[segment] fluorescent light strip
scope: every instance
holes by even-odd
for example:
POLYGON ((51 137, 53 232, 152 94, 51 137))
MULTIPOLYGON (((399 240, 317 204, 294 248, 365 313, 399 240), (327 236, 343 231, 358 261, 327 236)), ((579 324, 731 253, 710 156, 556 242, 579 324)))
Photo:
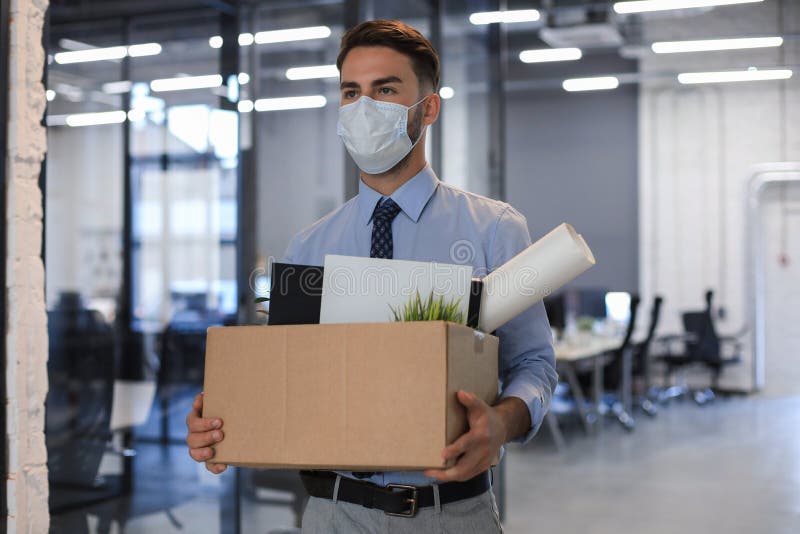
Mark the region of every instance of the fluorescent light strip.
MULTIPOLYGON (((265 31, 254 34, 250 33, 245 33, 239 34, 237 41, 240 46, 249 46, 255 44, 266 44, 328 38, 331 34, 331 29, 327 26, 314 26, 290 29, 265 31)), ((217 49, 223 47, 223 37, 216 35, 209 38, 208 42, 210 47, 217 49)))
POLYGON ((744 71, 701 72, 691 73, 682 73, 678 75, 678 81, 682 84, 721 83, 754 81, 777 80, 783 80, 791 78, 793 71, 786 69, 781 69, 763 70, 752 69, 744 71))
POLYGON ((128 55, 131 57, 139 57, 157 55, 161 53, 162 49, 161 45, 157 43, 144 43, 146 44, 132 45, 128 47, 128 55))
POLYGON ((56 95, 56 92, 53 90, 49 89, 47 90, 46 91, 46 99, 47 101, 51 101, 55 99, 56 95))
POLYGON ((146 110, 141 108, 135 108, 128 111, 127 115, 127 119, 131 122, 138 122, 145 119, 146 115, 146 110))
POLYGON ((545 49, 525 50, 520 53, 519 57, 522 62, 527 63, 552 62, 559 61, 568 61, 581 59, 582 53, 580 49, 576 48, 555 48, 551 49, 545 49))
POLYGON ((238 111, 242 113, 248 113, 254 111, 254 105, 252 101, 248 100, 243 100, 238 102, 237 107, 238 111))
POLYGON ((55 126, 66 126, 66 119, 67 115, 56 115, 46 114, 46 124, 48 127, 55 126))
POLYGON ((441 98, 446 100, 452 98, 455 94, 455 92, 453 88, 448 86, 444 86, 439 89, 439 94, 441 98))
POLYGON ((319 65, 321 66, 297 67, 287 69, 286 74, 287 79, 292 80, 299 80, 325 78, 339 78, 339 72, 336 65, 319 65))
POLYGON ((495 23, 508 23, 529 22, 538 21, 540 17, 539 11, 534 9, 528 10, 512 10, 502 11, 480 12, 474 13, 470 15, 469 20, 473 25, 483 25, 495 23))
POLYGON ((651 48, 654 53, 661 54, 695 52, 714 51, 757 48, 778 47, 782 46, 784 40, 780 37, 763 37, 761 38, 744 38, 724 39, 658 42, 652 44, 651 48))
POLYGON ((65 122, 68 126, 77 127, 121 123, 125 121, 127 114, 123 111, 112 111, 108 112, 88 113, 66 115, 65 122))
POLYGON ((562 86, 566 91, 573 92, 599 90, 608 90, 617 88, 619 84, 618 78, 611 76, 604 76, 602 77, 595 77, 568 79, 563 82, 562 86))
POLYGON ((329 27, 325 26, 302 27, 300 28, 257 32, 254 37, 256 44, 265 44, 305 40, 326 38, 331 35, 331 31, 329 27))
POLYGON ((222 85, 222 75, 191 76, 165 79, 158 79, 150 82, 151 89, 155 92, 199 89, 219 87, 222 85))
POLYGON ((60 64, 67 64, 87 62, 107 60, 116 60, 121 59, 127 56, 133 57, 137 57, 157 55, 161 53, 162 49, 161 45, 157 43, 145 43, 127 47, 123 46, 107 47, 56 53, 53 59, 60 64))
POLYGON ((128 54, 126 46, 114 46, 116 47, 100 48, 56 53, 54 57, 56 63, 63 64, 67 64, 106 60, 114 60, 123 58, 128 54))
POLYGON ((721 6, 761 2, 764 0, 635 0, 635 1, 616 2, 613 7, 615 12, 621 14, 626 14, 650 12, 693 8, 721 6))
POLYGON ((324 107, 327 103, 327 99, 321 95, 311 95, 313 96, 294 97, 276 98, 260 99, 255 101, 254 108, 257 111, 275 111, 301 109, 319 108, 324 107))
POLYGON ((109 94, 119 94, 126 93, 130 91, 132 86, 132 81, 124 81, 110 82, 102 84, 102 92, 109 94))

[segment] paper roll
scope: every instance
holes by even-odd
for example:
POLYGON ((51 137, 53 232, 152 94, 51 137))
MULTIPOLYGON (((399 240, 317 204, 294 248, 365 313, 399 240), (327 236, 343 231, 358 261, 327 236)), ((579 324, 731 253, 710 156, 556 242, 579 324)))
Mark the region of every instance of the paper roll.
POLYGON ((563 223, 484 278, 479 321, 479 329, 485 332, 492 332, 525 310, 560 288, 595 264, 595 258, 582 237, 569 224, 563 223))

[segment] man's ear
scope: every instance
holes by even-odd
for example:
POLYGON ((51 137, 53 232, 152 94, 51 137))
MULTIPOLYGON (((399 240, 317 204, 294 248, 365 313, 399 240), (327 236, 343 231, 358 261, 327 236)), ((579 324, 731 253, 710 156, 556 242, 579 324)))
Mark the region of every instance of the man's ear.
POLYGON ((429 96, 428 96, 423 104, 424 108, 423 123, 425 125, 431 125, 436 121, 439 115, 441 107, 441 99, 438 93, 433 93, 429 96))

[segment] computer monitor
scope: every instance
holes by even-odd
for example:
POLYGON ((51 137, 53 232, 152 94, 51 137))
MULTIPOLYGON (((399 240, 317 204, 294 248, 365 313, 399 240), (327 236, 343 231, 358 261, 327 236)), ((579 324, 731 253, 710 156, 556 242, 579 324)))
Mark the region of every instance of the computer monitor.
POLYGON ((627 292, 607 292, 605 295, 605 302, 606 316, 611 319, 620 323, 627 323, 630 319, 631 294, 627 292))
POLYGON ((586 288, 577 290, 577 304, 576 317, 590 317, 598 319, 602 319, 606 317, 606 308, 605 297, 608 290, 604 288, 586 288))

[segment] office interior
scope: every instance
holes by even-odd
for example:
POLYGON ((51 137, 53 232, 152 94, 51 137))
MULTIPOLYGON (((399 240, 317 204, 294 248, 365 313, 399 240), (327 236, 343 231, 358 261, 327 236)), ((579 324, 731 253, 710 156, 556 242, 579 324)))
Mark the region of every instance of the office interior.
MULTIPOLYGON (((420 30, 436 46, 442 62, 442 113, 427 135, 427 159, 442 182, 509 203, 525 215, 534 241, 564 221, 581 232, 597 258, 596 266, 546 299, 560 379, 546 420, 532 443, 510 446, 492 476, 505 533, 800 532, 800 195, 800 3, 793 0, 622 2, 582 0, 54 0, 34 3, 42 20, 11 18, 10 28, 41 27, 43 99, 46 152, 37 181, 28 182, 41 191, 41 255, 44 285, 28 297, 44 301, 47 338, 44 425, 46 509, 6 507, 5 519, 27 515, 57 533, 298 533, 306 496, 295 471, 234 468, 215 476, 187 455, 185 418, 203 383, 206 328, 267 322, 254 299, 269 295, 271 263, 281 258, 292 236, 358 193, 359 173, 336 134, 339 100, 336 58, 342 33, 364 19, 398 19, 420 30)), ((5 47, 5 90, 14 97, 15 47, 5 47)), ((15 446, 10 417, 5 420, 7 465, 15 446)), ((12 105, 0 109, 4 123, 23 111, 12 105)), ((7 16, 27 2, 1 2, 7 16)), ((5 263, 14 266, 8 234, 5 263)))

